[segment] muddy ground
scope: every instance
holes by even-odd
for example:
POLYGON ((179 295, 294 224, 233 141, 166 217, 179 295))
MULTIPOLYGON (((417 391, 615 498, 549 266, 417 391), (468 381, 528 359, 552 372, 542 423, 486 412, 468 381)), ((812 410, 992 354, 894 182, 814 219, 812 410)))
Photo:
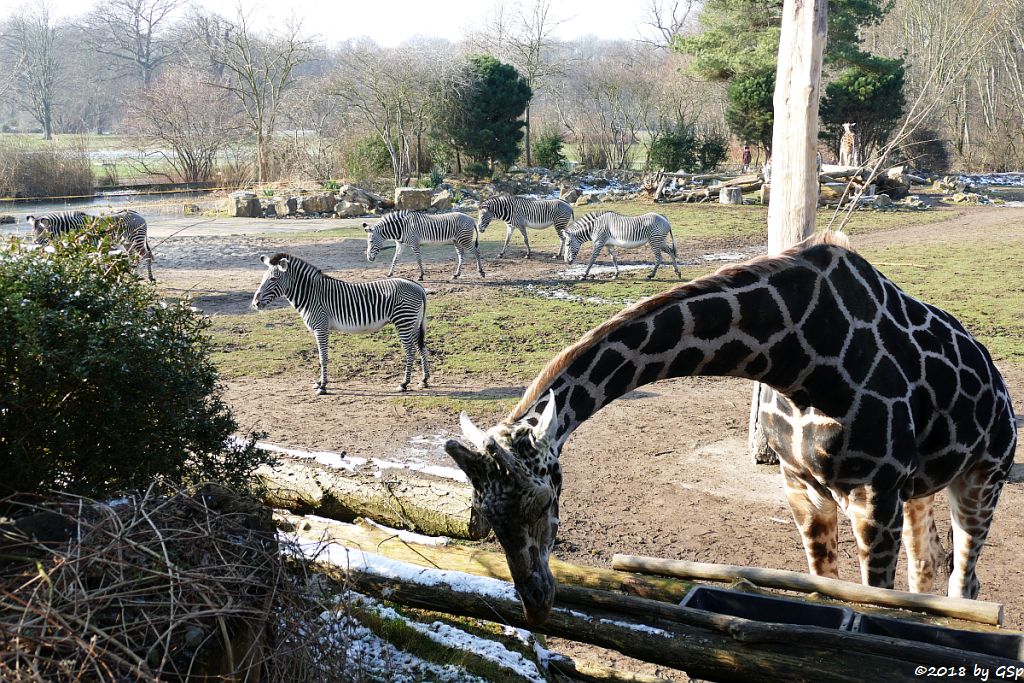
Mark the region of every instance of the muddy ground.
MULTIPOLYGON (((727 378, 689 378, 657 383, 614 402, 581 427, 569 440, 561 457, 565 475, 558 556, 570 561, 606 566, 615 552, 805 571, 806 567, 800 541, 790 517, 777 468, 752 464, 745 451, 750 382, 727 378)), ((226 394, 243 427, 267 430, 270 441, 298 448, 323 449, 365 456, 409 455, 445 461, 438 443, 457 426, 457 418, 443 411, 416 410, 396 405, 391 385, 335 385, 331 396, 314 397, 309 380, 277 377, 228 381, 226 394)), ((258 254, 289 250, 351 280, 383 277, 387 263, 366 264, 363 240, 290 236, 288 232, 338 226, 340 221, 269 222, 222 219, 169 238, 157 248, 157 277, 168 294, 193 293, 197 305, 212 315, 244 313, 263 270, 258 254), (255 236, 269 227, 281 232, 255 236)), ((1024 629, 1024 572, 1020 555, 1024 536, 1024 483, 1006 486, 979 568, 983 598, 1007 604, 1007 626, 1024 629)), ((853 240, 857 247, 963 240, 965 231, 981 241, 988 235, 1024 235, 1024 209, 980 208, 952 221, 869 234, 853 240)), ((488 279, 481 283, 471 267, 457 285, 450 282, 451 257, 428 259, 426 287, 433 293, 535 282, 556 283, 564 265, 551 259, 551 249, 541 249, 532 260, 494 258, 493 249, 485 254, 488 279)), ((697 260, 704 254, 728 251, 756 252, 763 246, 754 239, 680 240, 682 260, 697 260)), ((449 380, 437 375, 434 388, 422 391, 439 396, 479 392, 516 396, 523 386, 449 380)), ((841 576, 853 580, 860 578, 850 525, 843 525, 840 544, 841 576)), ((1024 368, 1008 367, 1003 369, 1018 407, 1024 406, 1024 368)), ((154 225, 155 242, 186 225, 180 220, 154 225)), ((939 524, 944 539, 949 526, 943 499, 939 524)), ((415 261, 406 256, 399 274, 412 275, 415 261)), ((611 663, 623 659, 610 652, 600 657, 611 663)), ((907 586, 902 562, 897 587, 907 586)), ((521 243, 514 241, 513 255, 521 254, 521 243)), ((1024 461, 1024 451, 1018 446, 1017 463, 1024 461)), ((559 649, 574 650, 572 644, 558 643, 559 649)))

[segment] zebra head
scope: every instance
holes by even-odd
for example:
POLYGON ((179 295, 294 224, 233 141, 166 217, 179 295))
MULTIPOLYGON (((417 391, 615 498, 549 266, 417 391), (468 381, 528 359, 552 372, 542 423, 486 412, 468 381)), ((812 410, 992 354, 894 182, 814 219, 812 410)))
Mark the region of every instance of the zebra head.
POLYGON ((482 235, 490 223, 495 217, 491 200, 485 200, 479 204, 478 211, 478 230, 482 235))
POLYGON ((33 240, 34 244, 43 244, 47 239, 52 227, 50 219, 44 216, 37 218, 31 215, 26 217, 26 221, 32 226, 33 240))
POLYGON ((470 447, 451 439, 445 445, 446 451, 466 474, 474 488, 474 498, 503 548, 514 584, 522 602, 527 622, 534 627, 543 624, 550 615, 556 590, 556 583, 548 564, 559 525, 559 498, 562 480, 555 440, 558 429, 553 392, 549 392, 542 414, 498 425, 485 432, 472 423, 464 411, 460 417, 463 434, 470 447))
POLYGON ((581 248, 585 241, 583 231, 575 230, 571 227, 564 231, 563 237, 564 243, 564 249, 563 256, 566 264, 573 264, 581 248))
POLYGON ((289 270, 290 260, 287 254, 279 253, 271 257, 261 255, 261 261, 269 268, 264 273, 261 283, 255 293, 251 304, 252 308, 258 310, 265 307, 280 296, 285 295, 289 284, 290 278, 289 270))
POLYGON ((395 221, 393 213, 372 226, 365 222, 362 225, 367 237, 366 259, 371 262, 374 261, 381 249, 384 243, 383 228, 391 222, 395 221))

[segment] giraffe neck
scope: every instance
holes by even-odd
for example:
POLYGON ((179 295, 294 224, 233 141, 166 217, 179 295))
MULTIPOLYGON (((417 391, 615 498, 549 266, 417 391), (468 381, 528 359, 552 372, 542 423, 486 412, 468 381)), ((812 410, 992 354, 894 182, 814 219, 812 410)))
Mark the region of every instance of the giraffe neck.
MULTIPOLYGON (((806 403, 809 391, 815 395, 828 391, 842 378, 812 363, 802 322, 830 312, 818 309, 821 305, 836 306, 832 298, 822 304, 818 292, 825 288, 822 271, 810 264, 770 258, 763 263, 776 265, 761 269, 741 266, 673 289, 639 303, 594 330, 553 359, 532 384, 510 416, 511 420, 538 418, 553 389, 559 418, 558 449, 578 426, 611 401, 646 384, 668 378, 690 376, 735 376, 764 382, 799 404, 806 403)), ((832 256, 842 258, 841 250, 823 246, 832 256)))

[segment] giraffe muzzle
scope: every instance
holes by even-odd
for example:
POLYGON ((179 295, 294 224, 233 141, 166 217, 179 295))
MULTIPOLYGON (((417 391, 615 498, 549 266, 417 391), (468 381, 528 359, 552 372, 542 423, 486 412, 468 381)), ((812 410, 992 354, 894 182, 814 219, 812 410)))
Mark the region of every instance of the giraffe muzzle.
POLYGON ((533 572, 524 584, 517 584, 516 589, 523 605, 525 618, 530 627, 539 627, 547 621, 552 611, 556 590, 556 583, 552 574, 546 568, 542 571, 533 572))

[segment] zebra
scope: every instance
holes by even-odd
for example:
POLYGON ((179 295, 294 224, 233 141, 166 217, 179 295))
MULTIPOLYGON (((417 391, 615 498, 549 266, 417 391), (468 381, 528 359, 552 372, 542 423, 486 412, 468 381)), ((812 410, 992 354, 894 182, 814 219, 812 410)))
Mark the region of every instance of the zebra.
POLYGON ((416 255, 419 268, 419 281, 424 280, 424 269, 420 246, 427 243, 453 243, 457 256, 457 265, 454 278, 460 277, 463 265, 463 253, 468 250, 475 256, 480 277, 485 277, 480 257, 476 224, 470 216, 457 212, 434 216, 404 210, 390 213, 372 227, 366 221, 362 224, 367 236, 367 261, 374 261, 385 240, 395 240, 395 253, 387 277, 393 277, 395 266, 404 246, 409 245, 416 255))
POLYGON ((508 195, 500 195, 483 201, 479 204, 479 231, 482 235, 492 220, 496 218, 506 223, 507 229, 505 240, 499 257, 504 257, 514 229, 518 229, 524 238, 527 252, 526 258, 530 257, 531 249, 526 229, 554 226, 560 241, 559 252, 551 258, 562 258, 564 243, 564 230, 572 222, 574 215, 572 206, 563 200, 535 200, 524 197, 508 195))
POLYGON ((147 261, 148 280, 155 281, 152 272, 152 264, 155 259, 148 242, 148 227, 144 218, 135 210, 125 209, 106 216, 91 216, 81 211, 48 213, 40 216, 27 216, 27 221, 32 225, 33 239, 37 244, 43 244, 52 236, 59 236, 67 232, 83 230, 88 222, 94 221, 111 234, 125 251, 147 261))
POLYGON ((319 355, 320 377, 314 387, 319 395, 327 394, 328 336, 331 329, 349 333, 370 333, 378 331, 390 322, 394 324, 405 353, 405 376, 398 390, 407 390, 417 349, 421 357, 422 375, 421 387, 428 388, 429 372, 426 342, 426 292, 421 285, 403 278, 392 278, 361 283, 350 283, 326 275, 319 268, 300 258, 284 253, 278 253, 272 256, 260 256, 267 269, 252 299, 252 309, 261 310, 279 296, 285 297, 298 312, 308 330, 314 335, 319 355))
POLYGON ((681 278, 681 273, 677 263, 677 252, 670 224, 667 218, 657 213, 647 213, 640 216, 626 216, 610 211, 591 212, 573 223, 566 231, 565 263, 574 263, 582 244, 593 239, 594 247, 588 265, 581 279, 586 279, 602 247, 607 244, 617 278, 619 273, 615 247, 633 248, 648 242, 654 253, 655 261, 654 268, 647 278, 652 280, 661 264, 662 252, 670 254, 676 275, 681 278), (671 243, 666 247, 666 237, 671 243))

